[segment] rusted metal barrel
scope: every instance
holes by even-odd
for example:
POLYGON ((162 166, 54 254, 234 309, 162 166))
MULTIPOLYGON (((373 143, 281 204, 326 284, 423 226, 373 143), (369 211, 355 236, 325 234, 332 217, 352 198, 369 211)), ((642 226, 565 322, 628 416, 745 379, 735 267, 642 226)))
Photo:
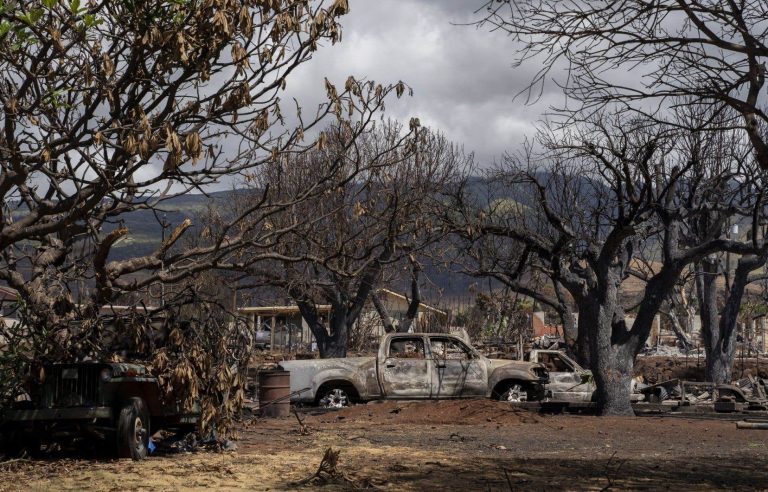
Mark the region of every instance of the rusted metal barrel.
POLYGON ((268 370, 259 372, 258 380, 259 386, 258 392, 259 404, 260 409, 263 416, 272 418, 279 417, 286 417, 290 415, 290 372, 281 370, 268 370))

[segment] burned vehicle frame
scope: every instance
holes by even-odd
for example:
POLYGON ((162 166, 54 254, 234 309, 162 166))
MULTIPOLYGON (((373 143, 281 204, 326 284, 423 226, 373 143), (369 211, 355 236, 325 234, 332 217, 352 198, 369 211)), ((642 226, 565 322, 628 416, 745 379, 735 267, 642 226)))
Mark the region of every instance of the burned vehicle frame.
POLYGON ((187 431, 194 429, 199 418, 199 408, 185 411, 179 402, 168 403, 164 398, 157 377, 149 373, 146 367, 138 364, 83 362, 81 363, 44 365, 30 385, 27 400, 17 402, 2 414, 0 422, 0 443, 7 454, 27 453, 33 455, 41 450, 41 444, 76 442, 86 440, 107 443, 108 448, 119 457, 142 459, 148 455, 150 435, 160 429, 187 431))
POLYGON ((483 397, 512 402, 539 400, 543 397, 543 389, 550 377, 542 364, 519 361, 488 359, 460 338, 449 334, 433 333, 397 333, 383 336, 376 356, 326 359, 281 361, 279 367, 290 372, 290 383, 293 403, 313 404, 325 407, 336 408, 357 402, 391 399, 405 400, 471 398, 483 397))

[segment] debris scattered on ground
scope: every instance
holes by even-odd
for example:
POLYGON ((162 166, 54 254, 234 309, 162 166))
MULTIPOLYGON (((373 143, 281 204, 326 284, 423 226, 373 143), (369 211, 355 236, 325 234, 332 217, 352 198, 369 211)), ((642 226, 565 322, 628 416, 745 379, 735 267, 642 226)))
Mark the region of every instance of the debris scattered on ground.
POLYGON ((211 452, 228 452, 237 450, 237 445, 233 441, 227 440, 221 440, 214 437, 203 439, 195 432, 184 434, 160 433, 157 440, 153 440, 156 449, 154 454, 193 453, 204 451, 211 452))
POLYGON ((300 435, 304 436, 309 435, 310 431, 310 429, 306 426, 304 422, 300 417, 297 411, 295 406, 291 407, 292 412, 295 416, 298 422, 300 427, 299 430, 300 435))
POLYGON ((367 489, 376 487, 371 480, 366 478, 360 479, 347 474, 338 469, 339 456, 341 452, 330 447, 326 450, 316 472, 308 477, 298 482, 291 484, 291 486, 302 486, 306 485, 319 486, 333 483, 338 484, 344 483, 350 484, 355 488, 367 489))
POLYGON ((736 423, 737 429, 749 429, 768 430, 768 421, 761 421, 757 422, 747 421, 740 421, 736 423))

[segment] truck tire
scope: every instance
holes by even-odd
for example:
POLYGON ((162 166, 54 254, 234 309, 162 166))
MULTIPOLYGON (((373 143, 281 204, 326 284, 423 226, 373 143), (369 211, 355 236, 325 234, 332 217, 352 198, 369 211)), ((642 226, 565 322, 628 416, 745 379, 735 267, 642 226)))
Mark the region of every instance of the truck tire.
POLYGON ((523 402, 528 401, 528 390, 521 382, 513 381, 507 386, 505 390, 499 393, 499 401, 508 402, 523 402))
POLYGON ((351 401, 350 396, 346 389, 339 386, 328 386, 322 391, 318 400, 318 406, 325 408, 342 408, 350 406, 351 401))
POLYGON ((150 422, 148 412, 142 398, 131 398, 121 410, 118 420, 117 433, 117 451, 118 457, 125 458, 131 458, 134 460, 141 460, 147 458, 150 433, 150 422))

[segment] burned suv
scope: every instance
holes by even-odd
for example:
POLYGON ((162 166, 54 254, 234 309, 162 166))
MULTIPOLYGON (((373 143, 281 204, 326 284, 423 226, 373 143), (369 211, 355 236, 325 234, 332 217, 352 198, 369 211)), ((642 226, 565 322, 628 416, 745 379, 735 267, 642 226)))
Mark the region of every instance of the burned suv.
POLYGON ((164 402, 158 380, 144 366, 135 364, 84 362, 69 364, 56 364, 43 367, 29 388, 29 400, 16 402, 14 407, 4 412, 0 424, 1 442, 7 454, 26 451, 31 455, 40 451, 41 445, 53 442, 74 443, 79 440, 97 439, 107 443, 119 457, 129 457, 139 461, 148 455, 150 435, 158 429, 192 430, 198 421, 198 412, 184 412, 179 402, 171 404, 164 402))

